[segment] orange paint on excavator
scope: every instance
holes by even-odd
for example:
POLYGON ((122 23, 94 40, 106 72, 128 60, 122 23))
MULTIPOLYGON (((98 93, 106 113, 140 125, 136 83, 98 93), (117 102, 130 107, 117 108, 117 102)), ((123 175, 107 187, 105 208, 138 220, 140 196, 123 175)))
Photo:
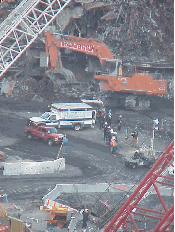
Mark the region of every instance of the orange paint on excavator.
POLYGON ((101 64, 103 70, 105 74, 104 75, 102 71, 100 75, 95 75, 93 78, 101 82, 100 85, 101 89, 110 91, 115 92, 127 93, 139 95, 163 95, 167 94, 167 81, 161 79, 160 77, 159 80, 153 78, 153 75, 146 73, 136 73, 138 72, 133 73, 131 77, 127 74, 123 74, 122 69, 122 62, 114 58, 109 48, 101 41, 97 39, 91 38, 84 38, 72 36, 64 36, 60 35, 57 37, 51 32, 49 31, 45 33, 46 53, 47 58, 50 58, 50 62, 51 64, 52 70, 56 70, 58 61, 58 49, 61 48, 67 49, 80 52, 97 57, 101 64), (111 70, 114 65, 115 63, 115 69, 111 70))
POLYGON ((72 36, 67 36, 59 35, 59 38, 53 35, 53 33, 49 31, 48 30, 45 34, 46 54, 47 58, 48 57, 50 56, 51 66, 53 68, 55 68, 57 63, 57 52, 58 48, 70 49, 71 50, 84 53, 88 55, 92 55, 98 57, 101 64, 101 66, 106 58, 110 59, 114 59, 109 49, 106 44, 101 41, 97 39, 91 38, 84 38, 72 36))
POLYGON ((106 90, 117 92, 130 93, 140 94, 145 95, 165 95, 167 92, 167 81, 161 80, 163 79, 157 80, 153 80, 153 75, 152 75, 145 73, 134 73, 132 77, 117 76, 103 75, 96 75, 93 77, 97 80, 102 81, 100 85, 101 89, 106 90))

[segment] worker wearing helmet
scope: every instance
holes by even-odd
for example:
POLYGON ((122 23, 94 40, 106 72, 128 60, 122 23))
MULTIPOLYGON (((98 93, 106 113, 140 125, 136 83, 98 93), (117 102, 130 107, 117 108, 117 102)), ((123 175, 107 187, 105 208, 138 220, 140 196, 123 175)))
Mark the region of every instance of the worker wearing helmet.
POLYGON ((119 132, 121 130, 122 122, 122 115, 119 115, 119 117, 117 121, 117 126, 119 132))
POLYGON ((89 210, 87 209, 85 209, 82 214, 83 214, 83 220, 82 229, 86 229, 87 225, 88 218, 89 214, 89 210))
POLYGON ((131 147, 134 147, 135 149, 138 137, 138 133, 137 128, 136 126, 135 129, 131 134, 132 138, 133 137, 131 145, 133 146, 131 147))
POLYGON ((104 124, 104 131, 103 129, 104 133, 104 142, 106 139, 108 127, 108 123, 106 121, 104 124))
POLYGON ((111 108, 106 116, 105 120, 107 121, 110 126, 111 126, 112 122, 112 113, 111 108))
POLYGON ((108 126, 106 134, 106 143, 109 147, 110 145, 110 141, 112 136, 111 132, 111 128, 112 127, 108 126))
POLYGON ((110 141, 111 153, 112 156, 116 156, 115 153, 115 152, 117 148, 116 137, 114 136, 113 135, 110 141))

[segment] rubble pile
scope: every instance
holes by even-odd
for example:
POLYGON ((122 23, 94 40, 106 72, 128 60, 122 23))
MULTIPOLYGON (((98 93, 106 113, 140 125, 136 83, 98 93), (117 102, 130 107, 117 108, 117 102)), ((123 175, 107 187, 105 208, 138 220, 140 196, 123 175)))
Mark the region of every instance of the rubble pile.
POLYGON ((152 0, 148 0, 140 1, 142 0, 132 1, 128 0, 114 1, 82 1, 76 0, 76 3, 81 2, 85 13, 80 19, 74 19, 74 23, 70 23, 70 27, 65 28, 64 33, 73 33, 77 36, 81 35, 83 37, 92 37, 100 39, 106 43, 117 58, 124 58, 122 60, 137 61, 141 59, 145 61, 150 60, 154 61, 157 60, 164 60, 168 62, 173 62, 174 32, 173 28, 174 24, 174 8, 173 1, 169 0, 160 1, 152 0))
POLYGON ((83 83, 76 83, 75 85, 71 84, 65 84, 60 87, 53 84, 52 80, 48 78, 43 78, 40 80, 35 80, 34 78, 30 77, 26 80, 24 76, 19 76, 21 77, 15 78, 10 77, 2 80, 1 85, 0 94, 5 96, 9 98, 9 97, 15 100, 33 100, 37 101, 50 100, 59 100, 64 97, 69 97, 73 99, 74 98, 77 100, 81 98, 87 97, 93 98, 97 93, 99 89, 99 88, 98 84, 93 81, 88 81, 87 83, 81 82, 83 83))
POLYGON ((1 86, 1 95, 6 95, 4 96, 10 97, 15 100, 25 99, 31 100, 34 98, 43 98, 50 100, 54 98, 54 89, 53 84, 51 80, 47 78, 44 78, 38 81, 30 77, 31 78, 26 79, 22 77, 17 78, 13 78, 9 77, 11 78, 3 79, 1 86))
MULTIPOLYGON (((79 36, 86 38, 93 37, 101 40, 106 43, 112 52, 114 57, 120 58, 125 62, 133 63, 135 64, 143 62, 152 64, 157 61, 158 66, 161 66, 162 62, 170 64, 173 64, 174 46, 174 5, 172 0, 163 0, 159 1, 155 0, 137 0, 133 1, 129 0, 122 0, 118 1, 110 0, 103 0, 99 1, 91 0, 76 0, 71 2, 65 10, 58 16, 54 22, 56 31, 62 33, 60 34, 79 36)), ((35 61, 37 65, 33 64, 34 60, 33 54, 28 65, 30 66, 29 74, 30 76, 33 68, 37 72, 34 74, 43 77, 38 82, 30 77, 28 80, 23 80, 18 78, 17 82, 13 89, 13 97, 17 99, 24 95, 31 100, 36 94, 47 99, 59 99, 61 95, 67 94, 68 97, 76 97, 81 95, 81 94, 97 92, 97 88, 85 78, 86 86, 80 85, 72 89, 66 86, 53 88, 53 84, 51 80, 47 79, 42 68, 42 73, 40 72, 41 68, 39 65, 39 52, 38 52, 35 61)), ((0 6, 0 18, 1 22, 6 16, 3 15, 6 9, 8 10, 7 14, 16 7, 20 0, 3 0, 0 6)), ((40 47, 44 49, 42 40, 38 39, 37 43, 41 45, 34 49, 35 51, 40 51, 40 47)), ((22 62, 28 58, 25 58, 17 61, 17 66, 21 66, 22 62)), ((87 75, 80 72, 80 68, 79 67, 75 73, 86 76, 87 75)), ((174 90, 173 83, 170 84, 172 94, 173 96, 174 90)), ((77 67, 79 62, 73 64, 77 67)), ((80 77, 81 81, 84 77, 80 77)), ((70 58, 70 55, 65 56, 70 58)))
POLYGON ((0 7, 0 22, 2 22, 8 15, 11 11, 12 10, 22 1, 20 0, 1 0, 0 7))

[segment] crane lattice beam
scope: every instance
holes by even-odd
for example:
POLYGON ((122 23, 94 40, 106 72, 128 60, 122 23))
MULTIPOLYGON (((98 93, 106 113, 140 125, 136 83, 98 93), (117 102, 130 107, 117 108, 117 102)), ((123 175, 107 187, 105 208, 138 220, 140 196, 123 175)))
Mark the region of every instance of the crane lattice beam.
POLYGON ((167 172, 168 165, 174 166, 172 162, 174 155, 174 139, 170 144, 165 150, 163 154, 159 157, 154 165, 143 179, 135 190, 130 196, 122 207, 118 211, 107 226, 105 227, 104 232, 116 232, 120 227, 126 223, 128 218, 134 226, 136 232, 139 231, 136 223, 134 219, 133 215, 136 214, 140 216, 151 217, 149 218, 155 219, 159 221, 153 231, 166 231, 164 230, 159 230, 162 228, 167 228, 173 222, 174 214, 174 204, 168 209, 158 189, 158 185, 162 185, 165 183, 157 180, 163 179, 161 175, 166 176, 167 172), (154 188, 161 203, 163 207, 163 211, 161 212, 155 209, 154 210, 145 208, 138 205, 147 193, 149 193, 150 188, 154 188), (139 209, 139 211, 135 211, 139 209))
POLYGON ((0 25, 0 79, 3 75, 14 63, 24 52, 37 38, 45 29, 58 15, 68 4, 72 0, 23 0, 9 15, 0 25))

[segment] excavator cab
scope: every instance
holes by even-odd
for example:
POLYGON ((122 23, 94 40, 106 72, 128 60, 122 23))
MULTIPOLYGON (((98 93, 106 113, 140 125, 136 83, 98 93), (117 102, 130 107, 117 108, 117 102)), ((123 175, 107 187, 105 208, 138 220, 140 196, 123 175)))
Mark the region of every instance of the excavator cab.
POLYGON ((102 71, 102 75, 105 74, 105 75, 114 76, 122 76, 122 60, 120 59, 105 59, 103 62, 102 71))

